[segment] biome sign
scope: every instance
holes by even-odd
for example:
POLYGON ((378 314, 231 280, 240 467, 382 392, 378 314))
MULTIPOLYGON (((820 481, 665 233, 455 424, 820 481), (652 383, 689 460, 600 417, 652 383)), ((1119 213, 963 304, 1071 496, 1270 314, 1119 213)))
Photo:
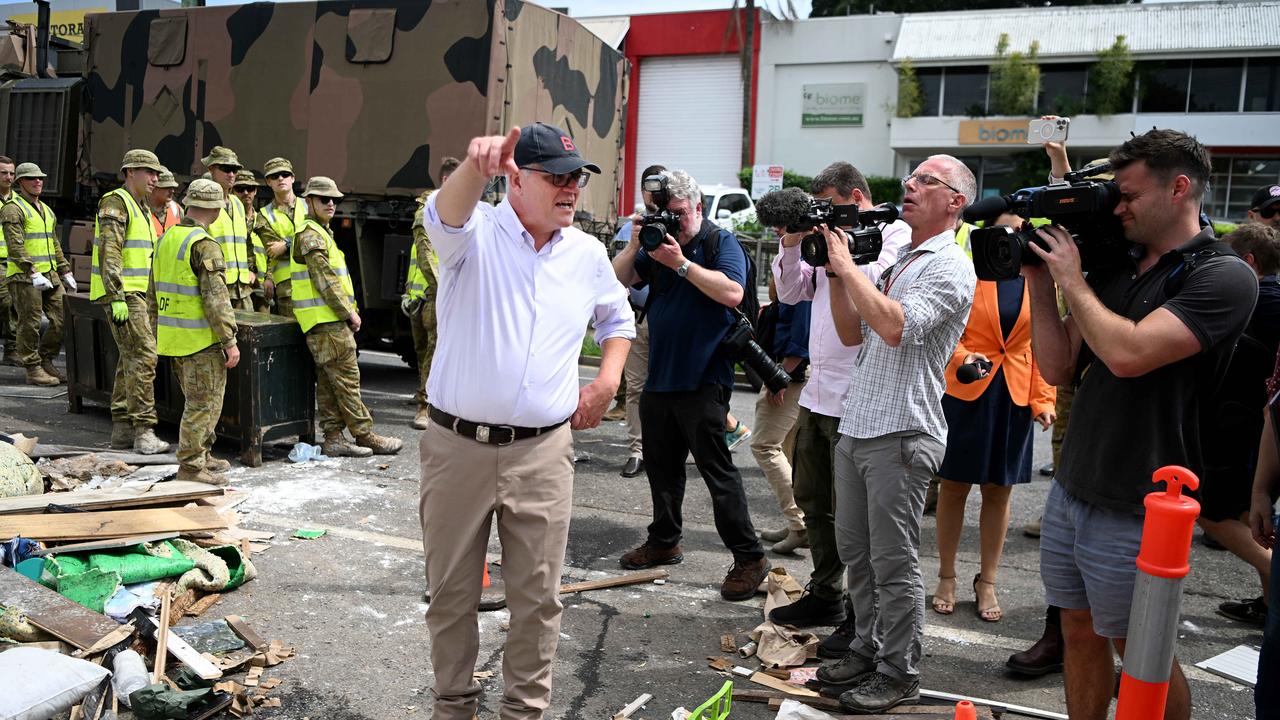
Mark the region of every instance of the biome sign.
POLYGON ((866 90, 866 83, 841 83, 829 84, 802 85, 802 127, 855 126, 863 126, 864 103, 866 90))
POLYGON ((965 145, 1025 145, 1027 140, 1028 120, 967 120, 959 122, 958 144, 965 145))

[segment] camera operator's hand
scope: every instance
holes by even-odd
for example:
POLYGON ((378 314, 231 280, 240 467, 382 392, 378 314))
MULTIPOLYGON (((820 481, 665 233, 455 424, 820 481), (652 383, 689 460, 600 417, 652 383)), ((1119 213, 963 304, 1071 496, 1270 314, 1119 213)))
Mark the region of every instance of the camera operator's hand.
POLYGON ((652 259, 671 269, 677 269, 684 263, 685 259, 681 247, 673 237, 668 234, 665 237, 663 243, 649 254, 652 259))
POLYGON ((856 267, 849 252, 849 242, 846 233, 839 227, 832 229, 825 225, 817 226, 826 239, 829 261, 826 267, 828 271, 842 277, 854 272, 856 267))
POLYGON ((1075 243, 1067 231, 1058 225, 1040 227, 1036 233, 1045 243, 1048 250, 1043 249, 1036 243, 1029 244, 1032 251, 1044 261, 1044 265, 1063 292, 1068 294, 1076 286, 1084 282, 1079 251, 1075 243))
POLYGON ((1042 426, 1042 432, 1048 430, 1051 425, 1056 421, 1056 413, 1050 410, 1039 413, 1034 417, 1034 421, 1042 426))
POLYGON ((780 244, 784 247, 794 247, 800 244, 806 234, 802 232, 790 233, 783 232, 780 238, 780 244))

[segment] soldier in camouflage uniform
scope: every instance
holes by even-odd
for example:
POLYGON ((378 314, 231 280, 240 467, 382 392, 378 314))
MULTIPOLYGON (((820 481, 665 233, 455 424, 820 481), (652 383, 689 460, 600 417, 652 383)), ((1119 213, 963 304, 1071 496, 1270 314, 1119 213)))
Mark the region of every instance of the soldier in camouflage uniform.
POLYGON ((374 434, 372 419, 360 396, 360 374, 356 359, 355 333, 361 324, 344 255, 334 240, 328 224, 336 212, 336 201, 343 196, 330 178, 314 177, 308 180, 303 196, 309 212, 291 250, 291 272, 295 316, 306 336, 307 345, 313 356, 317 374, 317 397, 321 428, 324 434, 323 453, 332 456, 367 456, 371 454, 394 454, 402 448, 401 439, 374 434), (343 435, 344 426, 356 440, 353 445, 343 435))
POLYGON ((93 246, 90 300, 108 307, 112 335, 119 350, 111 402, 112 425, 111 448, 132 448, 143 455, 168 452, 169 445, 155 437, 154 430, 157 420, 154 398, 154 385, 156 364, 155 331, 148 315, 146 297, 156 236, 151 214, 147 208, 161 168, 158 158, 151 151, 135 149, 125 152, 120 171, 124 177, 123 186, 104 195, 98 205, 93 246))
MULTIPOLYGON (((21 366, 17 353, 16 336, 16 314, 9 295, 8 285, 3 276, 3 269, 7 261, 7 246, 1 233, 0 236, 0 337, 3 341, 4 352, 2 364, 12 366, 21 366)), ((15 163, 10 157, 0 155, 0 208, 12 201, 15 194, 13 187, 15 172, 15 163)))
POLYGON ((296 197, 293 189, 294 176, 291 161, 277 156, 267 161, 263 169, 267 184, 271 188, 273 195, 272 201, 260 209, 255 219, 255 232, 266 250, 269 260, 268 275, 264 282, 267 297, 274 301, 275 313, 283 317, 293 318, 289 254, 295 236, 304 223, 307 212, 305 204, 296 197))
POLYGON ((223 408, 227 371, 238 364, 237 329, 224 275, 226 263, 219 245, 206 230, 224 208, 224 192, 216 182, 200 179, 192 183, 185 197, 186 217, 158 240, 149 299, 151 313, 156 319, 159 353, 173 358, 173 370, 185 398, 177 455, 180 466, 177 478, 224 486, 227 481, 223 473, 231 463, 211 455, 216 425, 223 408))
POLYGON ((152 215, 157 240, 170 228, 177 224, 183 216, 182 210, 173 197, 179 185, 172 172, 162 165, 161 170, 154 188, 151 193, 148 209, 152 215))
POLYGON ((0 210, 0 221, 7 246, 6 280, 17 315, 16 335, 19 359, 26 368, 27 384, 53 387, 66 379, 53 365, 52 360, 60 354, 63 322, 63 283, 75 291, 76 285, 57 238, 55 214, 39 199, 46 176, 34 162, 17 165, 15 176, 19 186, 18 194, 0 210), (42 338, 40 332, 42 314, 48 319, 48 326, 42 338))
POLYGON ((235 174, 232 192, 241 202, 244 207, 250 247, 252 254, 251 260, 255 277, 252 299, 254 310, 258 312, 269 312, 268 302, 264 293, 264 283, 267 278, 268 258, 263 242, 256 232, 256 216, 255 201, 261 184, 251 170, 241 169, 235 174))
POLYGON ((226 264, 226 277, 232 306, 237 309, 253 311, 252 295, 256 279, 254 271, 254 251, 248 228, 246 211, 241 200, 232 193, 236 175, 242 168, 235 153, 229 149, 221 146, 216 146, 201 160, 208 170, 208 177, 220 185, 226 195, 224 211, 209 227, 209 232, 222 247, 226 264))
MULTIPOLYGON (((422 210, 432 191, 428 190, 419 197, 412 227, 414 243, 405 284, 406 291, 402 299, 401 308, 409 319, 418 365, 419 381, 416 396, 418 409, 412 425, 417 429, 426 429, 429 420, 426 387, 436 343, 436 324, 435 301, 438 282, 438 260, 423 225, 422 210)), ((439 173, 441 186, 460 164, 456 158, 446 157, 442 162, 439 173)))

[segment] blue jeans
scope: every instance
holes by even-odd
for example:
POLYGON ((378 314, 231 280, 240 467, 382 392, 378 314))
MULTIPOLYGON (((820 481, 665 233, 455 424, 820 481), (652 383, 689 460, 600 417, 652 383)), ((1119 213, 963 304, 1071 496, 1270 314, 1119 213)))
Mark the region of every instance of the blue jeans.
POLYGON ((1280 720, 1280 552, 1280 548, 1273 548, 1270 584, 1270 594, 1271 600, 1265 626, 1258 667, 1258 676, 1255 688, 1255 710, 1257 720, 1280 720))

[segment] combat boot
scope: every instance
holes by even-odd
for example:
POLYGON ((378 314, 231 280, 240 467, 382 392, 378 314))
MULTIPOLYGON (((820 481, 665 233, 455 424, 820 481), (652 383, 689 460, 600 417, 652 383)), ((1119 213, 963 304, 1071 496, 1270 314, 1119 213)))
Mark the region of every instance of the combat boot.
POLYGON ((231 463, 227 460, 208 455, 206 459, 205 470, 212 473, 220 473, 225 472, 231 468, 231 463))
POLYGON ((345 436, 340 433, 335 435, 326 435, 321 446, 323 454, 330 457, 368 457, 373 455, 373 449, 359 446, 348 441, 345 436))
POLYGON ((26 384, 31 385, 50 387, 59 385, 60 381, 54 376, 50 375, 39 365, 35 365, 26 367, 26 384))
POLYGON ((114 421, 112 425, 112 432, 110 442, 110 448, 115 449, 132 449, 135 437, 135 430, 131 423, 118 421, 114 421))
POLYGON ((153 455, 167 452, 170 448, 170 444, 158 439, 151 428, 139 429, 135 436, 133 447, 135 452, 146 455, 153 455))
POLYGON ((65 383, 68 377, 64 373, 54 366, 51 360, 43 360, 41 367, 46 373, 58 379, 60 382, 65 383))
POLYGON ((228 484, 228 480, 224 475, 201 470, 192 472, 185 469, 179 469, 175 480, 198 482, 211 485, 220 486, 224 486, 228 484))
POLYGON ((0 359, 0 364, 7 366, 21 367, 24 366, 15 350, 7 350, 3 355, 2 361, 0 359))
POLYGON ((374 455, 390 455, 398 453, 404 444, 401 439, 388 436, 381 436, 371 432, 369 434, 356 438, 356 444, 361 447, 371 449, 374 455))
POLYGON ((429 418, 428 409, 420 406, 412 423, 412 427, 420 430, 424 430, 428 427, 429 418))

